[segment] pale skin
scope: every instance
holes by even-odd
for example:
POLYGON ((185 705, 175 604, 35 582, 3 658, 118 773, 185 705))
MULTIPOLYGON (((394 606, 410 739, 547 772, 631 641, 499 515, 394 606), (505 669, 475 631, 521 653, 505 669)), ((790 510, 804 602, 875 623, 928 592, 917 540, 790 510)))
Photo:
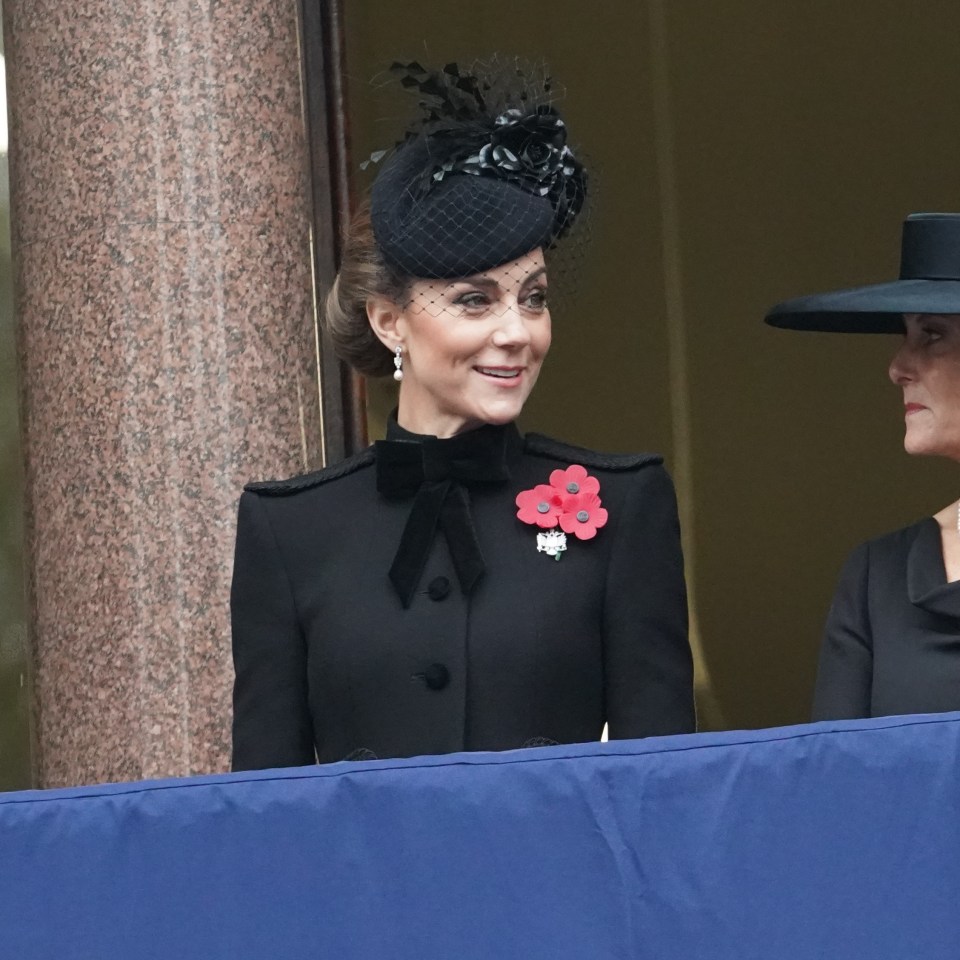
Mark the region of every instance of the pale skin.
MULTIPOLYGON (((908 314, 904 316, 905 336, 889 367, 890 379, 903 390, 905 418, 904 448, 909 454, 943 456, 960 463, 960 315, 908 314)), ((954 501, 934 515, 940 526, 946 581, 953 582, 960 580, 960 534, 958 530, 958 505, 954 501)))
POLYGON ((485 424, 506 424, 516 419, 534 386, 551 341, 551 323, 547 300, 547 275, 542 250, 536 249, 516 260, 467 278, 448 280, 415 280, 403 305, 384 298, 373 298, 367 302, 367 314, 373 331, 392 353, 399 344, 403 354, 403 379, 400 385, 397 418, 400 426, 412 432, 446 438, 485 424))

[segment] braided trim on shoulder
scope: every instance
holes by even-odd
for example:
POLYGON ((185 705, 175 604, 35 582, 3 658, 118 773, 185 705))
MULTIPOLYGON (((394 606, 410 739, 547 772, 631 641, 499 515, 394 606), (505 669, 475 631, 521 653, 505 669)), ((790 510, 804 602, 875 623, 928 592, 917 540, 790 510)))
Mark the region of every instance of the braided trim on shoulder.
POLYGON ((287 479, 252 482, 245 485, 245 491, 277 496, 291 494, 315 487, 353 473, 374 462, 375 457, 371 446, 346 459, 323 469, 287 479))
POLYGON ((661 464, 663 459, 662 455, 651 453, 628 454, 604 453, 595 451, 559 441, 541 434, 529 433, 524 436, 526 452, 536 456, 603 469, 618 471, 630 470, 649 465, 661 464))

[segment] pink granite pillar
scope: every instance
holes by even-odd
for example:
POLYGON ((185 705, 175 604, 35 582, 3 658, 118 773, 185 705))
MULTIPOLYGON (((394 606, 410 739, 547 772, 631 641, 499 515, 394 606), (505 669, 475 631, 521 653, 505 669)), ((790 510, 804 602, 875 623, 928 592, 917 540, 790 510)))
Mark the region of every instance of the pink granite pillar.
POLYGON ((309 246, 310 199, 295 0, 70 0, 3 0, 11 127, 11 173, 26 485, 37 781, 42 786, 220 771, 228 766, 231 681, 228 604, 236 500, 245 479, 310 470, 320 464, 321 432, 309 246))

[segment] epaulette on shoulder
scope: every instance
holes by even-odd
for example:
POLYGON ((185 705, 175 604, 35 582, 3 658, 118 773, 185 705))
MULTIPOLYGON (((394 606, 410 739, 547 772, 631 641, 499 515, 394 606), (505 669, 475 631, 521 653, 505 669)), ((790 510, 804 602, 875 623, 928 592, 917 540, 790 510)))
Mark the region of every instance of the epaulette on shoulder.
POLYGON ((603 453, 565 443, 537 433, 527 433, 525 437, 525 451, 533 455, 573 463, 578 463, 590 467, 618 471, 632 470, 649 465, 661 464, 663 459, 662 455, 650 453, 629 454, 603 453))
POLYGON ((371 446, 346 459, 323 469, 288 479, 252 482, 245 485, 245 491, 278 496, 291 494, 315 487, 353 473, 374 462, 374 452, 371 446))

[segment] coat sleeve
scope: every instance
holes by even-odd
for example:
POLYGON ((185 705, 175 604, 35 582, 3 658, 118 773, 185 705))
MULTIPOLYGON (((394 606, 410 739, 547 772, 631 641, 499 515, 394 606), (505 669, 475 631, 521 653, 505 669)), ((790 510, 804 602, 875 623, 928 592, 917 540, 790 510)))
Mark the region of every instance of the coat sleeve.
POLYGON ((612 547, 604 607, 604 661, 606 706, 610 737, 619 739, 692 732, 696 728, 692 660, 688 638, 687 604, 676 500, 672 482, 661 465, 638 470, 624 503, 622 520, 612 547))
POLYGON ((863 544, 850 555, 843 568, 827 619, 821 648, 812 715, 814 720, 863 718, 871 716, 871 693, 873 664, 872 639, 867 602, 867 585, 869 565, 869 544, 863 544))
POLYGON ((308 701, 305 645, 298 621, 293 593, 262 498, 248 491, 240 499, 231 600, 233 655, 235 669, 232 768, 237 770, 306 765, 316 762, 308 701))

